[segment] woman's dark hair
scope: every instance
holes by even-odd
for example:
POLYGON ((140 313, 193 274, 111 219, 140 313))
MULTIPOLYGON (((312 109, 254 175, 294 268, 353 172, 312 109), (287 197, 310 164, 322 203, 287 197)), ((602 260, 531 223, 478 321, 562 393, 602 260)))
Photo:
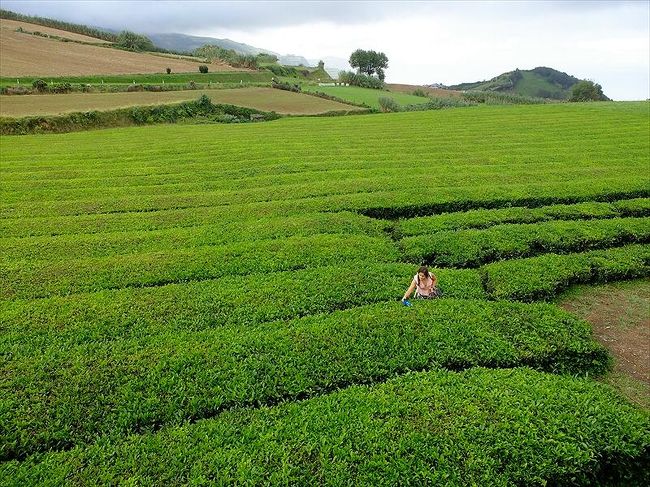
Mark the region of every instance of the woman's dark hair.
POLYGON ((423 273, 427 278, 430 277, 430 272, 429 274, 428 267, 426 266, 421 266, 418 270, 418 274, 421 273, 423 273))

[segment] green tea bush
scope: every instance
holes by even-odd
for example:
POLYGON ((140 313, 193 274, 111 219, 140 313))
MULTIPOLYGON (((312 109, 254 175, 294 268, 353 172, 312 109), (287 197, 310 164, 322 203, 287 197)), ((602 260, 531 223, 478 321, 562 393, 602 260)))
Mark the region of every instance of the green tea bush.
POLYGON ((245 482, 250 484, 307 485, 318 479, 323 485, 435 485, 457 487, 472 485, 508 486, 517 485, 646 485, 650 423, 648 415, 623 402, 608 386, 597 382, 540 373, 524 368, 501 370, 477 368, 459 373, 442 371, 408 374, 375 386, 357 386, 305 401, 261 409, 229 411, 214 419, 166 429, 156 433, 120 439, 108 438, 82 448, 30 458, 23 463, 11 462, 3 464, 4 477, 20 485, 34 484, 46 479, 56 484, 85 485, 97 483, 167 484, 212 483, 227 485, 245 482))
POLYGON ((200 73, 208 73, 208 66, 206 65, 200 65, 199 68, 198 67, 200 73))
POLYGON ((650 276, 650 245, 631 245, 622 248, 563 255, 550 254, 532 258, 508 261, 489 264, 481 268, 487 292, 493 299, 511 299, 523 301, 546 300, 551 299, 571 285, 587 283, 630 279, 650 276))
POLYGON ((32 299, 57 295, 138 286, 154 286, 199 279, 209 279, 231 275, 242 275, 258 272, 272 272, 338 264, 352 261, 389 262, 397 259, 397 250, 392 242, 384 238, 350 235, 315 235, 306 237, 290 237, 283 239, 252 242, 242 242, 217 246, 209 245, 192 248, 135 254, 75 260, 73 265, 70 261, 19 263, 0 266, 2 273, 5 277, 0 285, 0 296, 4 299, 32 299))
POLYGON ((221 245, 242 242, 260 241, 301 236, 305 237, 320 234, 331 234, 350 235, 359 234, 377 237, 383 236, 387 223, 350 212, 316 213, 279 217, 224 219, 200 225, 133 231, 107 232, 26 238, 5 238, 1 241, 0 246, 5 264, 14 261, 60 261, 90 257, 100 257, 196 248, 208 245, 221 245))
POLYGON ((4 400, 13 406, 2 413, 3 460, 50 449, 58 449, 94 440, 99 435, 120 435, 203 418, 234 407, 269 404, 282 400, 312 396, 357 383, 375 382, 411 370, 435 368, 463 369, 475 366, 504 367, 527 365, 541 370, 577 374, 600 374, 609 368, 609 353, 593 339, 588 326, 555 306, 446 299, 420 302, 408 309, 397 302, 384 303, 281 323, 224 327, 203 332, 189 331, 164 332, 115 341, 92 341, 80 346, 67 347, 64 354, 53 348, 45 354, 15 347, 15 355, 6 370, 9 381, 4 400))
MULTIPOLYGON (((292 319, 311 314, 324 313, 384 301, 393 301, 402 296, 416 270, 412 265, 350 262, 346 264, 295 271, 252 274, 146 288, 130 288, 79 294, 29 301, 0 301, 3 320, 2 343, 11 344, 14 349, 37 351, 42 354, 96 341, 106 341, 194 331, 198 332, 231 325, 250 326, 272 321, 292 319)), ((486 299, 479 274, 474 270, 434 269, 445 298, 468 299, 486 299)))
POLYGON ((430 234, 441 231, 486 228, 496 225, 514 223, 532 223, 556 220, 582 220, 621 217, 641 217, 650 216, 650 198, 637 198, 610 202, 590 202, 562 205, 545 206, 537 208, 515 207, 495 209, 481 209, 464 212, 456 212, 402 220, 396 222, 395 233, 401 236, 410 236, 430 234))
POLYGON ((474 267, 491 261, 524 257, 545 253, 557 252, 563 253, 618 246, 630 243, 643 243, 650 242, 650 218, 618 218, 584 221, 554 221, 529 224, 510 224, 493 226, 486 229, 474 229, 438 232, 430 235, 422 235, 404 238, 400 242, 404 260, 412 262, 425 262, 439 266, 474 267))

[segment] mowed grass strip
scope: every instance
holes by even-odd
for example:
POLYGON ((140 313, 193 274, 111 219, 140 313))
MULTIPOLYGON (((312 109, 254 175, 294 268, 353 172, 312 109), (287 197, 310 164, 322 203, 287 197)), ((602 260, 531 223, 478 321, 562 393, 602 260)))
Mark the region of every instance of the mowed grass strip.
POLYGON ((571 285, 641 278, 650 276, 650 245, 630 245, 625 247, 562 255, 550 254, 530 258, 491 263, 480 268, 488 295, 494 299, 511 299, 523 301, 547 300, 551 299, 571 285))
MULTIPOLYGON (((266 322, 291 319, 385 301, 397 301, 403 294, 416 271, 413 265, 350 262, 333 266, 274 273, 255 274, 149 288, 131 288, 25 301, 0 301, 0 342, 2 350, 13 357, 42 354, 92 342, 144 338, 161 334, 196 332, 227 326, 259 325, 266 322)), ((474 270, 431 269, 437 274, 444 298, 467 299, 485 299, 480 274, 474 270)))
POLYGON ((364 104, 372 108, 379 109, 380 107, 378 100, 382 97, 393 99, 400 105, 419 105, 426 104, 430 99, 426 97, 417 96, 405 93, 351 86, 327 86, 303 85, 302 88, 304 92, 318 92, 344 100, 359 104, 364 104))
POLYGON ((333 111, 359 111, 359 108, 341 103, 312 96, 264 87, 250 88, 193 90, 150 92, 98 93, 77 93, 62 95, 58 94, 33 96, 0 96, 0 116, 18 118, 29 116, 55 115, 74 112, 103 111, 124 107, 154 105, 194 100, 205 94, 216 104, 228 104, 253 108, 263 111, 273 111, 284 114, 318 114, 333 111))
POLYGON ((397 222, 394 229, 395 234, 404 237, 430 234, 452 230, 481 229, 503 224, 522 223, 533 223, 557 220, 579 220, 600 219, 620 217, 639 217, 650 216, 650 198, 636 198, 610 202, 588 202, 572 204, 553 205, 536 208, 516 207, 493 209, 481 209, 406 219, 397 222))
POLYGON ((176 250, 171 249, 155 252, 132 255, 121 255, 56 262, 16 262, 0 266, 1 285, 0 294, 1 299, 30 299, 75 293, 127 287, 156 286, 177 282, 216 278, 225 276, 299 269, 339 264, 351 261, 372 262, 389 262, 397 260, 398 252, 393 242, 386 238, 357 235, 315 235, 311 236, 207 246, 176 250))
MULTIPOLYGON (((46 81, 55 84, 69 83, 74 84, 109 85, 115 85, 148 84, 152 85, 163 84, 186 84, 193 81, 200 85, 204 83, 226 84, 259 83, 270 83, 274 75, 269 71, 238 71, 234 70, 228 71, 212 71, 208 73, 198 73, 198 64, 206 64, 201 62, 195 65, 196 69, 184 72, 173 72, 169 74, 165 72, 151 73, 134 73, 118 75, 114 74, 103 74, 80 76, 48 76, 46 81)), ((40 77, 27 76, 23 77, 0 77, 0 86, 19 84, 30 85, 40 77)), ((162 53, 153 53, 159 57, 166 58, 162 53)), ((172 58, 183 59, 177 55, 172 58)))
POLYGON ((295 215, 285 217, 243 218, 227 220, 217 218, 215 222, 197 226, 164 228, 159 230, 110 232, 25 238, 0 238, 0 249, 6 262, 15 261, 62 261, 90 257, 98 257, 194 248, 210 245, 222 245, 237 242, 246 242, 321 234, 359 234, 378 237, 385 235, 384 231, 388 223, 350 212, 338 213, 318 213, 295 215))
POLYGON ((430 235, 423 235, 404 238, 399 242, 404 260, 414 262, 423 261, 436 266, 475 267, 493 261, 525 257, 547 253, 564 253, 619 246, 632 243, 650 243, 650 217, 642 218, 615 218, 603 220, 577 221, 555 221, 527 224, 509 224, 493 226, 489 228, 438 232, 430 235))
POLYGON ((24 462, 8 462, 1 466, 5 485, 27 485, 47 479, 54 484, 79 485, 117 483, 148 485, 203 483, 215 485, 251 484, 281 485, 387 485, 413 484, 458 487, 469 485, 593 485, 610 484, 643 485, 647 479, 648 448, 650 443, 650 422, 648 415, 626 403, 610 388, 598 382, 537 372, 526 368, 499 370, 476 368, 461 372, 435 371, 409 374, 375 386, 356 386, 324 396, 271 408, 229 411, 215 419, 165 429, 157 433, 118 439, 107 439, 69 451, 33 457, 24 462))
POLYGON ((591 338, 590 326, 553 305, 531 305, 447 299, 421 302, 409 309, 398 303, 384 303, 286 322, 260 325, 227 327, 199 332, 178 331, 110 342, 96 341, 77 347, 50 349, 48 353, 10 360, 4 365, 1 415, 2 459, 8 459, 92 441, 99 435, 121 435, 212 416, 227 408, 265 404, 311 396, 353 384, 379 381, 406 371, 442 367, 462 369, 474 366, 507 367, 527 365, 546 371, 599 374, 609 367, 608 351, 591 338))

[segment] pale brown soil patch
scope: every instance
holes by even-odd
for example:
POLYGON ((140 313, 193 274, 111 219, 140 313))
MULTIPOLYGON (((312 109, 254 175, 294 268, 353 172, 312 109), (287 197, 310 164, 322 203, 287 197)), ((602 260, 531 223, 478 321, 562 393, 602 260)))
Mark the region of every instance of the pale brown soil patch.
POLYGON ((596 339, 611 351, 614 358, 614 371, 602 380, 616 388, 631 400, 645 408, 650 409, 650 279, 593 286, 579 286, 570 291, 559 300, 559 304, 568 311, 590 322, 596 339))
POLYGON ((35 32, 40 32, 45 34, 52 35, 77 41, 101 44, 108 44, 109 42, 104 40, 80 34, 70 32, 58 29, 25 22, 4 19, 0 19, 0 29, 4 30, 15 31, 20 27, 25 31, 30 33, 35 32))
POLYGON ((240 88, 232 89, 192 90, 164 92, 104 93, 81 93, 46 95, 0 96, 0 116, 17 117, 41 115, 51 115, 72 112, 99 110, 103 111, 130 106, 157 105, 198 99, 204 93, 215 103, 223 103, 253 108, 264 111, 273 111, 283 114, 317 114, 332 111, 356 111, 360 108, 341 103, 303 94, 269 88, 240 88))
MULTIPOLYGON (((0 76, 7 77, 36 76, 83 76, 109 74, 130 74, 163 73, 168 66, 174 73, 198 72, 198 63, 181 59, 175 59, 144 53, 129 52, 100 46, 79 44, 74 42, 63 42, 55 39, 45 38, 8 29, 0 29, 0 76)), ((211 71, 243 71, 221 63, 213 63, 209 65, 211 71)))
POLYGON ((424 91, 427 95, 431 96, 447 98, 456 98, 461 97, 462 93, 458 91, 442 89, 416 85, 402 84, 388 84, 387 86, 390 91, 412 94, 414 90, 418 89, 424 91))

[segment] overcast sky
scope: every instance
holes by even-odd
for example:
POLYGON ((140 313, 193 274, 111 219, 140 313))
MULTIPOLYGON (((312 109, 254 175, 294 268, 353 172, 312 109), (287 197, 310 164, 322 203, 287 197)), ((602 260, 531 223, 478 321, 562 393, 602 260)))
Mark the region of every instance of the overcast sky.
POLYGON ((627 1, 462 1, 397 2, 307 1, 282 2, 150 1, 2 0, 2 8, 22 13, 117 29, 128 29, 140 32, 173 32, 230 39, 284 54, 298 54, 310 59, 333 57, 345 59, 357 48, 379 50, 389 57, 388 82, 419 84, 441 83, 448 84, 484 80, 515 68, 531 69, 537 66, 548 66, 581 78, 593 80, 601 84, 606 95, 617 100, 650 99, 650 4, 649 0, 627 1))

